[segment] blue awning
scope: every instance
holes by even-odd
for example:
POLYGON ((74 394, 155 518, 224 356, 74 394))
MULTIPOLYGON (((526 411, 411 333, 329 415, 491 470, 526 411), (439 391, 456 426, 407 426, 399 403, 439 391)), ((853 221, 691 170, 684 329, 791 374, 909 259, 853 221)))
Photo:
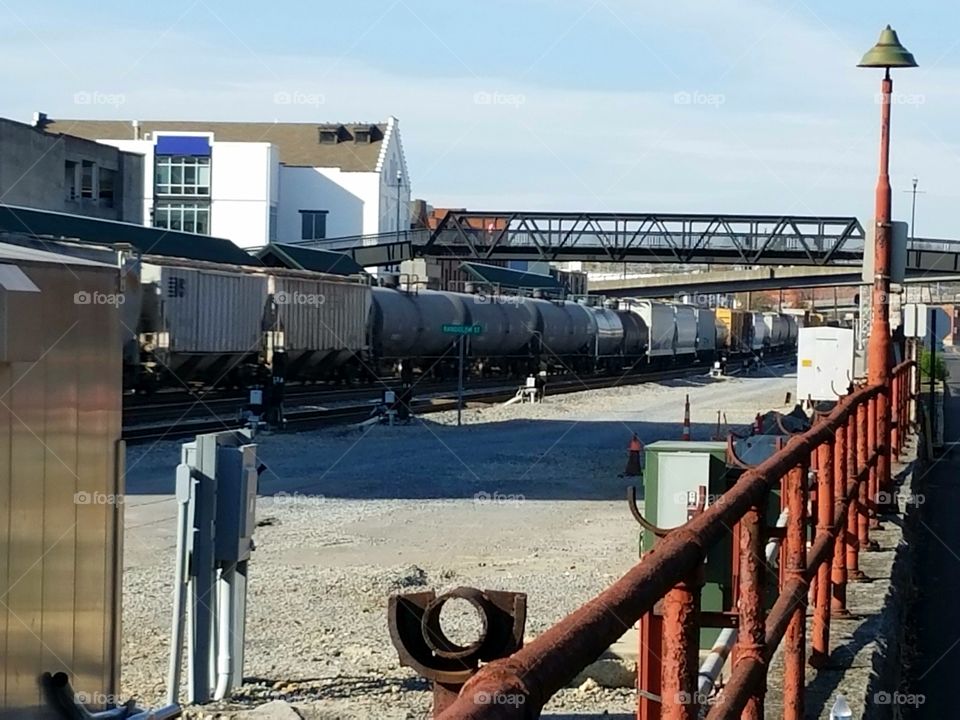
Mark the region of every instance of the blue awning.
POLYGON ((155 145, 155 154, 160 155, 189 156, 211 156, 210 137, 203 136, 159 135, 155 145))

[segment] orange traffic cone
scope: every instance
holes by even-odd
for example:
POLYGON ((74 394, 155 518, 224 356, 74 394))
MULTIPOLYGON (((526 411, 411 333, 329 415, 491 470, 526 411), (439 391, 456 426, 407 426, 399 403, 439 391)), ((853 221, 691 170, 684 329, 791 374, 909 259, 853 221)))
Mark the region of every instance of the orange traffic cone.
POLYGON ((628 446, 628 460, 623 475, 632 477, 641 476, 642 472, 640 464, 640 454, 643 448, 642 443, 634 432, 628 446))
POLYGON ((691 441, 690 426, 690 410, 689 395, 686 395, 682 439, 684 441, 691 441))

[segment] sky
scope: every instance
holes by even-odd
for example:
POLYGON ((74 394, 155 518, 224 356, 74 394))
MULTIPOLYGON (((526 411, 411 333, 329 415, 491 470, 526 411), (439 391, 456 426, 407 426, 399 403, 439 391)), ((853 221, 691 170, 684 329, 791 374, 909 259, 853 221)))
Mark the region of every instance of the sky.
POLYGON ((370 0, 359 2, 172 0, 157 3, 0 0, 0 115, 29 123, 35 110, 55 118, 164 119, 330 122, 380 121, 398 116, 413 193, 435 206, 490 210, 531 210, 856 215, 867 225, 872 215, 878 153, 880 71, 854 67, 889 22, 921 66, 895 72, 891 170, 895 219, 910 220, 911 178, 918 177, 916 236, 960 239, 956 209, 960 203, 960 138, 960 5, 941 0, 910 3, 875 0, 370 0))

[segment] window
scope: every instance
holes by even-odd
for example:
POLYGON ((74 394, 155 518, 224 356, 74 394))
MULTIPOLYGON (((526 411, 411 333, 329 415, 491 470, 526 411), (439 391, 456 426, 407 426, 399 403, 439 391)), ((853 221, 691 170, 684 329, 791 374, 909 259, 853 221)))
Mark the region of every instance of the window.
POLYGON ((371 132, 367 129, 358 129, 354 131, 354 138, 356 143, 361 144, 369 144, 371 140, 371 132))
POLYGON ((155 162, 155 190, 157 195, 198 196, 210 196, 210 158, 194 156, 157 156, 155 162))
POLYGON ((203 203, 189 203, 163 202, 157 204, 154 211, 154 226, 167 229, 192 233, 208 235, 210 231, 209 226, 209 206, 203 203))
POLYGON ((94 198, 94 182, 95 166, 93 162, 89 161, 82 161, 81 182, 81 198, 94 198))
POLYGON ((76 201, 78 197, 77 188, 77 163, 74 161, 66 161, 64 169, 64 179, 65 197, 67 201, 76 201))
POLYGON ((306 240, 313 240, 324 239, 326 236, 326 221, 327 211, 313 211, 301 210, 302 232, 301 239, 306 240))
POLYGON ((103 168, 99 168, 98 177, 98 192, 99 204, 109 208, 114 206, 116 176, 117 174, 115 170, 103 168))
POLYGON ((320 144, 336 144, 339 139, 339 133, 335 130, 320 130, 320 144))

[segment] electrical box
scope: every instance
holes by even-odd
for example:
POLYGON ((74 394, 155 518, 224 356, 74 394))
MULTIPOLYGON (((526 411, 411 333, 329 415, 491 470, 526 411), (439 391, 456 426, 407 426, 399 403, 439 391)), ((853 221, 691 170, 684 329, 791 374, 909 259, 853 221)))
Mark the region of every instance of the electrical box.
POLYGON ((258 482, 256 444, 247 444, 236 447, 221 447, 218 451, 216 533, 215 558, 220 561, 237 562, 249 559, 252 548, 252 536, 256 525, 255 510, 258 482))
MULTIPOLYGON (((705 508, 710 506, 731 486, 739 472, 726 466, 726 442, 658 441, 646 446, 644 486, 644 516, 653 524, 663 529, 671 529, 686 523, 693 515, 702 496, 705 508)), ((705 570, 705 583, 701 596, 701 609, 711 611, 721 611, 732 607, 732 533, 708 552, 705 570)), ((701 633, 701 647, 710 648, 720 631, 714 628, 702 628, 701 633)), ((641 549, 644 554, 653 548, 657 540, 653 534, 644 532, 641 539, 641 549)))
POLYGON ((851 328, 820 327, 800 328, 798 335, 797 382, 797 400, 801 402, 808 400, 835 400, 846 392, 849 385, 855 376, 854 372, 854 332, 851 328))

